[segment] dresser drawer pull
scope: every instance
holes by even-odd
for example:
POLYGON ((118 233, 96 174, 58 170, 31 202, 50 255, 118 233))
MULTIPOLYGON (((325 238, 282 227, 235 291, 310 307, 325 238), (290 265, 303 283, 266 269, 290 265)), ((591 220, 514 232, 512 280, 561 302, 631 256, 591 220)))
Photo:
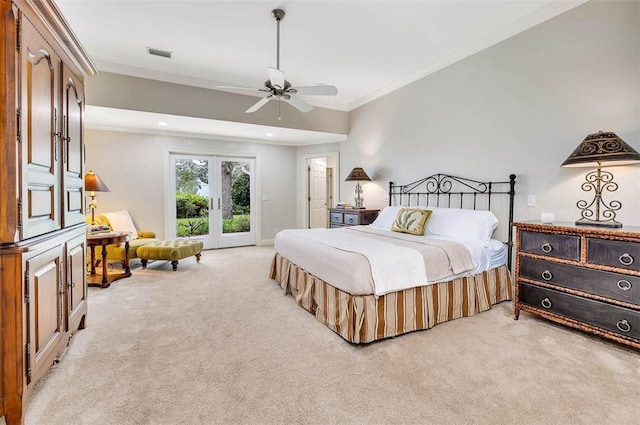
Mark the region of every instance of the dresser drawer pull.
POLYGON ((619 258, 620 263, 621 263, 626 266, 633 264, 634 260, 634 259, 631 255, 627 253, 623 253, 619 258))
POLYGON ((616 327, 622 332, 628 332, 631 330, 631 326, 625 319, 621 320, 616 323, 616 327))
POLYGON ((544 280, 546 281, 550 281, 553 277, 552 273, 548 270, 544 270, 541 275, 544 280))
POLYGON ((546 242, 541 246, 542 251, 546 253, 550 253, 553 249, 553 248, 550 243, 546 242))
POLYGON ((629 281, 625 280, 619 280, 617 283, 618 288, 624 291, 627 291, 631 289, 632 285, 629 281))
POLYGON ((539 303, 546 309, 548 309, 552 307, 552 304, 549 298, 545 298, 539 303))

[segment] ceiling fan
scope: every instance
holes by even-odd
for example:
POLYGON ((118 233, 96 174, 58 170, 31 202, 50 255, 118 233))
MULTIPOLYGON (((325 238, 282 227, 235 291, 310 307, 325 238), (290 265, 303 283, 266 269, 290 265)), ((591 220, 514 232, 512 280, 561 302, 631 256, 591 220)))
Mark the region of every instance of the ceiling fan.
POLYGON ((216 86, 219 88, 256 91, 267 95, 244 112, 248 113, 252 113, 258 110, 271 100, 284 101, 304 113, 311 111, 313 107, 296 95, 323 95, 332 96, 338 93, 337 87, 329 85, 301 86, 294 87, 285 78, 284 72, 279 69, 280 63, 280 21, 285 17, 285 11, 281 9, 273 9, 272 16, 277 20, 277 49, 276 68, 271 67, 267 67, 269 78, 264 84, 264 87, 257 89, 242 87, 216 86))

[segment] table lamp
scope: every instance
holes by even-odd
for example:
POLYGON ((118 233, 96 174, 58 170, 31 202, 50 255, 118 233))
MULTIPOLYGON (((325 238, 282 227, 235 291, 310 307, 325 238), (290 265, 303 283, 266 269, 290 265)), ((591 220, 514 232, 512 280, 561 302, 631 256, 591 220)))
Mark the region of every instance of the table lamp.
POLYGON ((575 225, 588 225, 615 228, 622 227, 622 223, 616 220, 616 211, 620 210, 622 203, 616 200, 605 202, 602 197, 603 190, 613 192, 617 190, 618 184, 613 181, 613 174, 607 171, 603 171, 601 167, 634 164, 640 162, 640 154, 612 132, 599 131, 598 133, 589 134, 564 162, 562 167, 597 167, 595 171, 587 173, 581 189, 586 192, 594 190, 594 197, 592 201, 582 200, 578 201, 576 205, 581 211, 581 218, 576 221, 575 225))
POLYGON ((360 196, 363 192, 359 181, 371 181, 371 180, 364 170, 360 167, 355 167, 350 173, 344 181, 355 181, 357 182, 355 190, 356 195, 354 209, 364 209, 363 203, 364 199, 360 196))
POLYGON ((95 226, 95 210, 97 207, 96 192, 110 192, 109 188, 106 185, 99 177, 99 176, 92 171, 90 171, 84 176, 85 187, 85 191, 90 192, 91 200, 88 205, 91 210, 91 224, 95 226))

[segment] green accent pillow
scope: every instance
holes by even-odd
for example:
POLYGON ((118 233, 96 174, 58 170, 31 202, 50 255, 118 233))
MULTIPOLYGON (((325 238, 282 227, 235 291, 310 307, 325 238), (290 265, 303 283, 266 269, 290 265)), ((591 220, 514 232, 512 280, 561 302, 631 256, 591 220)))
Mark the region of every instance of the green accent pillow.
POLYGON ((402 208, 398 213, 391 229, 392 231, 406 233, 416 235, 423 236, 425 231, 425 226, 432 212, 431 210, 425 210, 417 208, 402 208))

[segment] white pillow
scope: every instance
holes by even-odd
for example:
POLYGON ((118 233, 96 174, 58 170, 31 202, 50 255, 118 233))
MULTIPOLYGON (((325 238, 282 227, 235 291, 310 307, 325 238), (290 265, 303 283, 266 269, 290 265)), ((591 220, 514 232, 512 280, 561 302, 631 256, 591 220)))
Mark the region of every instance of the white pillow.
POLYGON ((392 225, 396 218, 398 213, 404 206, 388 206, 383 209, 375 220, 370 225, 370 226, 387 230, 391 230, 392 225))
POLYGON ((103 214, 107 219, 111 227, 114 231, 118 231, 127 232, 131 233, 131 239, 138 239, 138 234, 130 215, 127 210, 122 210, 117 212, 103 213, 103 214))
POLYGON ((484 211, 455 208, 446 208, 426 207, 432 211, 431 216, 427 223, 425 230, 426 235, 430 234, 450 237, 462 240, 481 240, 486 241, 490 239, 494 231, 498 225, 498 220, 491 211, 484 211))

